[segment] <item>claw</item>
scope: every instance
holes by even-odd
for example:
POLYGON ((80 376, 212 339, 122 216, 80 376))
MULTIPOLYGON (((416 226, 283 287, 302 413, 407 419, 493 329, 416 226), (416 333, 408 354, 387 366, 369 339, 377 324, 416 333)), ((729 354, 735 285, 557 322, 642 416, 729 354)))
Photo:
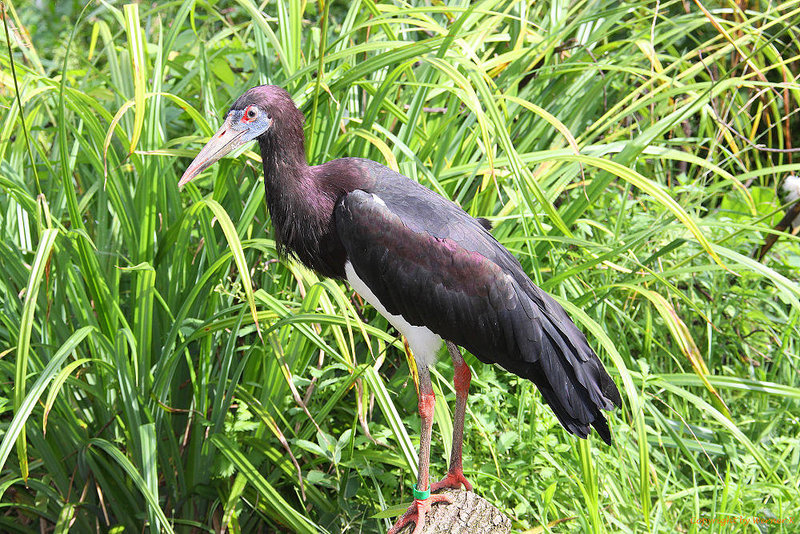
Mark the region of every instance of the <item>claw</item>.
POLYGON ((456 469, 454 470, 448 471, 447 475, 439 481, 431 484, 431 492, 436 492, 442 489, 452 489, 459 490, 462 484, 467 491, 472 491, 472 487, 471 483, 467 481, 461 469, 456 469))
POLYGON ((432 495, 425 499, 416 499, 405 513, 397 521, 387 534, 397 534, 411 522, 415 522, 415 528, 411 534, 421 534, 425 524, 425 514, 430 510, 433 503, 441 502, 452 503, 451 497, 447 495, 432 495))

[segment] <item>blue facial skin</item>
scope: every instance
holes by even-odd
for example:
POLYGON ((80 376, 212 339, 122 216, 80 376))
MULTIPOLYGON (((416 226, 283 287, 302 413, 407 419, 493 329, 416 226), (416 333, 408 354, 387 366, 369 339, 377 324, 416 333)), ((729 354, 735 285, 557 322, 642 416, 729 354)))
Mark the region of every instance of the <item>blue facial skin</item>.
POLYGON ((243 110, 231 110, 226 119, 232 129, 237 132, 242 131, 244 132, 240 142, 243 143, 251 141, 255 139, 266 131, 270 126, 272 121, 268 115, 255 105, 251 105, 243 110))

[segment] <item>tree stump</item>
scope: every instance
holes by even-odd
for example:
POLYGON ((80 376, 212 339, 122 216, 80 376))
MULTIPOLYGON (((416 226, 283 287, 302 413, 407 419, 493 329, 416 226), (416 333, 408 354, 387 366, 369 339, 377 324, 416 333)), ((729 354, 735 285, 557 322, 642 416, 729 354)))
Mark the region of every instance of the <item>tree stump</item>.
MULTIPOLYGON (((446 490, 441 493, 450 496, 453 500, 452 504, 438 503, 433 505, 430 513, 426 515, 426 520, 422 534, 508 534, 511 530, 511 520, 493 505, 472 491, 456 490, 446 490)), ((413 530, 415 524, 410 524, 401 530, 399 534, 410 534, 413 530)))

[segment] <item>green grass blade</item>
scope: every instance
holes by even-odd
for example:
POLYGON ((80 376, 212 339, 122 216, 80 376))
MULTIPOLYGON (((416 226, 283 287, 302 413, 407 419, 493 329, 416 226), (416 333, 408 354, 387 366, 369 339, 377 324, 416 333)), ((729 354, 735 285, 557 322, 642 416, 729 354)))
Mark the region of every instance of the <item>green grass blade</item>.
POLYGON ((0 443, 0 470, 4 466, 13 445, 24 432, 24 427, 38 400, 50 382, 57 376, 61 364, 94 329, 88 326, 74 332, 55 353, 25 396, 16 411, 13 418, 0 443))
POLYGON ((255 324, 260 337, 261 330, 259 325, 249 270, 240 239, 236 231, 236 228, 224 208, 218 203, 210 198, 204 201, 204 205, 210 208, 220 225, 224 233, 240 275, 248 304, 255 324))
MULTIPOLYGON (((45 274, 46 267, 59 232, 55 229, 44 229, 35 256, 26 290, 16 350, 16 363, 14 397, 14 411, 19 413, 26 397, 26 385, 31 333, 34 326, 34 315, 39 294, 39 287, 45 274)), ((20 468, 23 479, 27 479, 28 474, 27 442, 24 425, 20 428, 17 440, 17 451, 20 468)), ((5 460, 0 450, 0 466, 5 460)))
POLYGON ((234 463, 247 480, 265 500, 265 504, 276 511, 278 515, 293 532, 312 534, 326 531, 295 510, 258 471, 252 464, 234 445, 226 436, 218 434, 211 437, 212 443, 229 459, 234 463))
POLYGON ((150 489, 149 485, 143 478, 140 472, 126 456, 116 447, 111 443, 106 440, 99 438, 93 438, 88 441, 89 447, 97 447, 106 453, 117 465, 121 467, 147 502, 148 506, 148 512, 153 514, 156 519, 160 522, 159 526, 162 531, 170 534, 174 532, 173 528, 159 505, 157 496, 150 489))

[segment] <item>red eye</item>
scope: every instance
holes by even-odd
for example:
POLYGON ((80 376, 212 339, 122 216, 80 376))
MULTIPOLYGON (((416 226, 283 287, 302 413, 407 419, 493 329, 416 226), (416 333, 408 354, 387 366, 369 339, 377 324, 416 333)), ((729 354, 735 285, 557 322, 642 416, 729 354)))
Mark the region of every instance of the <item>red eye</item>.
POLYGON ((251 105, 246 108, 243 114, 241 121, 246 123, 254 121, 258 117, 259 111, 256 106, 251 105))

